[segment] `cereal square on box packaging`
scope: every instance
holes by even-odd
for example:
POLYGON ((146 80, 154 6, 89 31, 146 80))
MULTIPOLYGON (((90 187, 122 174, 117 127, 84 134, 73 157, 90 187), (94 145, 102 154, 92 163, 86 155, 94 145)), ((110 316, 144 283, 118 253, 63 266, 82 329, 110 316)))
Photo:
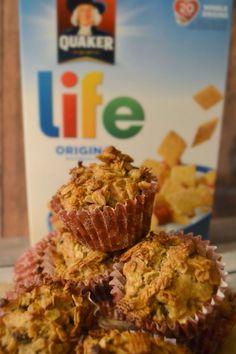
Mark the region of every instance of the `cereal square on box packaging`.
POLYGON ((166 136, 158 149, 158 153, 164 158, 164 160, 169 166, 173 166, 179 163, 181 157, 186 148, 186 142, 176 133, 174 131, 170 131, 166 136))
POLYGON ((207 110, 211 108, 223 99, 223 95, 221 93, 215 86, 211 85, 209 85, 194 95, 194 99, 203 109, 207 110))

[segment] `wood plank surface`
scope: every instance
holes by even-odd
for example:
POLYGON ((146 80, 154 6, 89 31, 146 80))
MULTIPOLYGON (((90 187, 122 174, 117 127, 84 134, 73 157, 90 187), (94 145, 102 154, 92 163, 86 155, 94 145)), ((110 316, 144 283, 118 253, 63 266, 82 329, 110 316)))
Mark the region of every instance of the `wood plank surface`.
MULTIPOLYGON (((9 238, 28 236, 25 172, 22 123, 22 115, 20 81, 19 40, 19 27, 18 0, 0 0, 0 116, 0 209, 0 237, 9 238)), ((227 83, 227 91, 224 115, 224 123, 221 141, 221 147, 219 161, 219 171, 214 211, 215 216, 232 216, 236 215, 236 3, 234 6, 234 21, 231 44, 231 50, 229 60, 229 73, 227 83)))
POLYGON ((0 1, 0 239, 2 234, 3 235, 2 225, 3 223, 2 219, 3 199, 2 183, 3 171, 3 156, 2 151, 3 153, 3 149, 2 140, 3 142, 2 135, 2 131, 3 103, 2 105, 3 99, 3 45, 2 47, 3 39, 3 33, 1 24, 3 23, 3 3, 4 2, 0 1))
POLYGON ((224 113, 223 129, 222 131, 220 148, 218 172, 218 177, 214 212, 215 216, 225 216, 236 215, 236 2, 234 2, 233 23, 231 41, 229 60, 225 106, 224 113))
POLYGON ((2 234, 5 238, 27 235, 28 231, 26 199, 25 174, 23 141, 22 118, 20 79, 19 44, 18 21, 18 4, 17 0, 5 1, 0 0, 2 21, 0 22, 2 38, 0 45, 2 49, 2 90, 1 107, 2 137, 1 141, 2 153, 2 173, 1 177, 2 203, 0 215, 2 214, 2 234))

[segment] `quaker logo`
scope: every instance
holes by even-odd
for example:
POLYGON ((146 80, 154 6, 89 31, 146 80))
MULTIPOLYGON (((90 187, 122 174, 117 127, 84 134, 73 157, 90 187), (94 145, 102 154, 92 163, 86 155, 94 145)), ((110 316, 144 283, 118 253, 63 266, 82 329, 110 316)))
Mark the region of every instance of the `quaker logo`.
POLYGON ((115 0, 57 0, 58 8, 58 62, 60 63, 71 60, 86 59, 97 59, 109 63, 114 64, 115 46, 115 0))
POLYGON ((192 22, 197 15, 199 11, 200 7, 199 1, 197 0, 175 0, 174 3, 174 11, 176 19, 176 22, 180 25, 185 26, 192 22))

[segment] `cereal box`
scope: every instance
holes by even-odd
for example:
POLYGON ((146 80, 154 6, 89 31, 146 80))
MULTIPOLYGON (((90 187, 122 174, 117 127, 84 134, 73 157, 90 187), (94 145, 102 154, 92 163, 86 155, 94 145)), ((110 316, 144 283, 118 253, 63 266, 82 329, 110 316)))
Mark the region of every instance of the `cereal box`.
POLYGON ((158 178, 160 187, 155 200, 152 228, 158 230, 183 229, 201 233, 207 238, 209 221, 212 210, 224 99, 231 26, 232 0, 150 0, 145 2, 136 0, 20 0, 20 28, 25 150, 26 158, 28 202, 31 240, 35 242, 49 231, 51 218, 47 203, 60 185, 69 177, 67 172, 81 160, 86 164, 93 162, 106 146, 113 145, 134 157, 135 163, 147 165, 158 178))

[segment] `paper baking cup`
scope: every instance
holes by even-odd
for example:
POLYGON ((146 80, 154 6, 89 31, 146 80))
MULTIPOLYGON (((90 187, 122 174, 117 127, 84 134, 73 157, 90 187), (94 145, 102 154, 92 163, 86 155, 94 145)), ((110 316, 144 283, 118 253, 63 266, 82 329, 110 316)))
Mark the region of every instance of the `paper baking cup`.
POLYGON ((199 331, 197 335, 188 341, 182 341, 182 343, 186 345, 190 348, 193 353, 200 354, 215 354, 219 349, 222 345, 235 324, 236 324, 236 293, 232 292, 229 289, 227 292, 227 301, 229 301, 231 305, 231 310, 229 314, 225 314, 216 307, 209 318, 208 316, 206 327, 199 331))
POLYGON ((111 280, 110 275, 112 268, 112 264, 103 274, 92 277, 85 283, 81 281, 77 282, 71 279, 62 277, 63 275, 58 274, 54 260, 54 256, 57 252, 54 240, 58 236, 57 232, 51 233, 28 250, 22 255, 16 263, 14 269, 14 281, 15 283, 13 291, 8 293, 8 298, 15 296, 14 293, 21 293, 33 286, 38 286, 45 282, 56 281, 60 281, 63 285, 72 290, 79 291, 82 293, 89 291, 95 296, 98 301, 99 297, 101 302, 110 298, 110 290, 109 281, 111 280))
POLYGON ((120 305, 119 307, 119 302, 125 294, 125 289, 126 279, 123 273, 123 263, 117 263, 113 265, 114 270, 111 275, 113 280, 109 283, 112 287, 112 294, 116 303, 117 310, 122 315, 124 320, 134 323, 137 328, 143 329, 153 333, 162 334, 168 337, 173 337, 185 340, 197 336, 199 332, 207 327, 208 318, 210 318, 214 310, 221 302, 224 298, 224 293, 227 287, 227 283, 224 281, 227 274, 224 270, 224 265, 221 261, 221 256, 215 252, 216 247, 209 244, 209 241, 203 241, 200 236, 195 237, 191 234, 184 235, 182 232, 177 235, 182 239, 192 239, 199 254, 215 261, 221 274, 221 282, 216 293, 209 302, 204 304, 196 313, 195 315, 187 318, 185 323, 181 323, 177 320, 171 325, 166 321, 156 322, 151 318, 143 319, 139 319, 133 315, 132 311, 126 314, 120 305))
POLYGON ((32 287, 36 287, 41 285, 44 283, 50 283, 54 281, 59 281, 55 274, 52 256, 52 250, 54 246, 54 242, 53 241, 56 236, 56 233, 50 233, 37 243, 26 251, 23 254, 16 262, 13 271, 13 279, 14 283, 12 288, 6 293, 5 297, 9 300, 13 300, 17 298, 17 296, 23 293, 32 287))
POLYGON ((93 210, 67 211, 63 208, 57 195, 52 198, 51 205, 52 209, 65 224, 68 229, 77 237, 79 241, 87 247, 105 252, 108 252, 120 250, 130 247, 136 243, 148 233, 150 225, 152 213, 154 198, 157 187, 157 182, 152 180, 150 189, 132 200, 128 200, 123 203, 117 203, 116 207, 114 208, 106 206, 102 209, 98 208, 93 210))
POLYGON ((111 272, 107 271, 102 275, 92 278, 85 284, 84 282, 80 281, 77 282, 72 280, 63 278, 64 277, 59 277, 60 281, 68 288, 72 290, 80 291, 82 293, 90 292, 91 294, 91 298, 93 301, 98 303, 103 301, 107 301, 111 299, 111 293, 110 295, 111 289, 109 283, 111 279, 110 274, 111 272))
POLYGON ((58 280, 55 273, 52 256, 52 250, 54 246, 53 240, 56 236, 56 233, 51 233, 45 237, 34 246, 28 249, 18 260, 15 264, 14 269, 14 281, 16 289, 23 290, 28 289, 32 286, 37 286, 47 281, 58 280))
POLYGON ((117 329, 122 331, 127 330, 137 330, 136 326, 132 323, 125 320, 123 315, 116 309, 115 304, 110 301, 105 301, 103 302, 97 303, 97 309, 96 313, 97 321, 99 328, 105 329, 106 330, 117 329))

